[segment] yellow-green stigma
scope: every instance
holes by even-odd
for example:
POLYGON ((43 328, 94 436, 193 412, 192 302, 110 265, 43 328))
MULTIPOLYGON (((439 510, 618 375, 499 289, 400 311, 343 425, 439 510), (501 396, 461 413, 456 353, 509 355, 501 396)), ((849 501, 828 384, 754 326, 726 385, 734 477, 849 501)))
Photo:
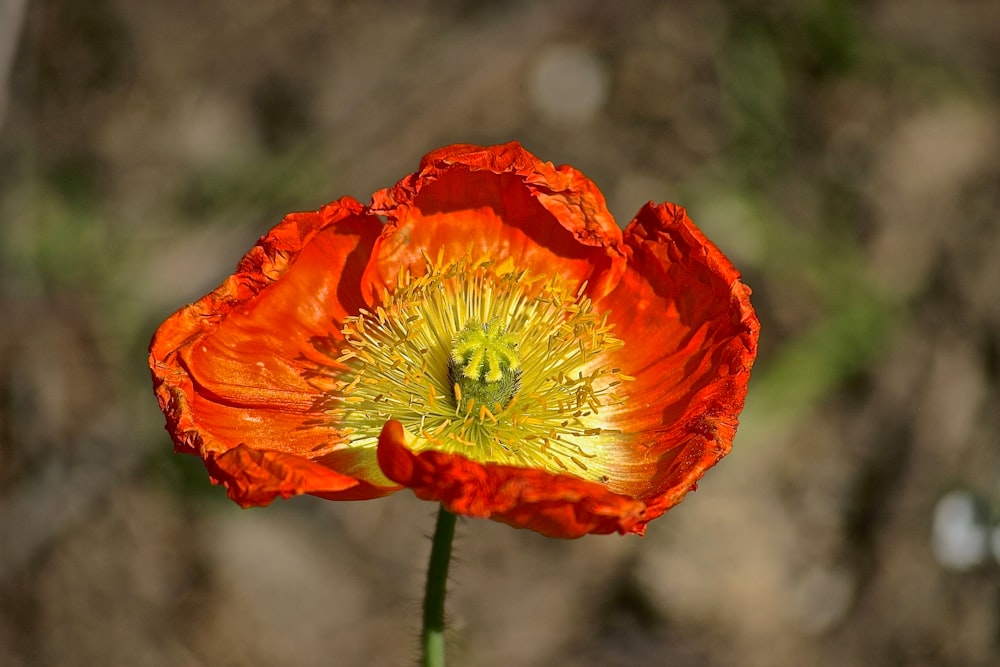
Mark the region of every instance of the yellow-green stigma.
POLYGON ((377 306, 345 319, 342 329, 344 344, 332 370, 335 374, 329 401, 329 414, 347 440, 331 447, 374 448, 385 422, 397 419, 412 437, 411 447, 417 451, 433 450, 460 455, 479 462, 539 469, 607 482, 616 457, 610 448, 617 432, 608 428, 609 415, 625 398, 618 393, 623 382, 631 379, 606 361, 606 353, 623 345, 612 333, 605 315, 596 312, 585 294, 586 284, 572 284, 561 276, 539 277, 515 268, 510 260, 500 263, 466 258, 450 263, 425 257, 426 271, 417 277, 403 270, 392 289, 384 289, 377 306))
POLYGON ((474 399, 477 404, 498 412, 511 401, 519 388, 521 372, 517 337, 507 332, 498 319, 483 324, 474 319, 469 321, 452 342, 450 361, 450 375, 454 383, 453 393, 457 404, 461 404, 464 399, 474 399))

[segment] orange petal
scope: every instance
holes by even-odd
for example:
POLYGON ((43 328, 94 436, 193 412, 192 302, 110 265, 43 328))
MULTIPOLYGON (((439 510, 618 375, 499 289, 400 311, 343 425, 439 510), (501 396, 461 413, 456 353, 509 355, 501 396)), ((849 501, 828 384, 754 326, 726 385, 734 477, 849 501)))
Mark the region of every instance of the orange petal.
POLYGON ((710 467, 730 451, 757 348, 759 323, 749 301, 750 293, 729 261, 693 224, 682 208, 672 204, 644 207, 625 231, 625 242, 630 251, 628 268, 614 292, 596 306, 608 312, 615 334, 626 343, 608 361, 636 379, 622 386, 625 404, 602 413, 609 427, 622 430, 617 474, 613 475, 612 488, 647 502, 647 522, 680 501, 710 467))
POLYGON ((243 504, 264 504, 278 495, 301 493, 375 497, 396 488, 380 474, 372 451, 367 460, 330 450, 347 439, 327 418, 322 408, 339 368, 335 362, 341 338, 340 322, 361 305, 360 278, 382 224, 353 199, 344 198, 312 213, 290 214, 241 260, 237 272, 212 293, 175 313, 162 325, 152 340, 149 359, 156 393, 177 451, 203 456, 217 482, 225 484, 234 500, 243 504))
POLYGON ((378 460, 385 474, 391 479, 411 489, 420 499, 439 502, 451 512, 473 517, 493 519, 516 527, 529 529, 551 537, 574 538, 593 533, 644 533, 646 520, 644 502, 609 491, 603 485, 568 476, 551 474, 541 470, 478 463, 460 456, 435 451, 413 452, 406 444, 413 441, 400 422, 391 419, 383 428, 378 445, 378 460))
POLYGON ((577 284, 587 279, 591 296, 598 297, 612 290, 625 266, 621 232, 608 210, 602 194, 591 181, 570 166, 555 167, 535 157, 515 142, 499 146, 454 145, 425 155, 419 170, 394 186, 374 193, 371 212, 386 216, 389 222, 375 246, 372 263, 364 279, 365 296, 374 304, 383 288, 394 286, 398 272, 405 267, 420 275, 425 270, 424 252, 433 260, 454 261, 469 253, 472 259, 512 260, 516 269, 528 269, 533 275, 550 275, 555 271, 577 284))
POLYGON ((253 449, 241 444, 218 455, 209 455, 205 461, 213 482, 226 486, 229 497, 244 507, 266 505, 278 496, 285 498, 306 493, 339 500, 371 498, 381 496, 373 486, 301 456, 275 451, 253 449))

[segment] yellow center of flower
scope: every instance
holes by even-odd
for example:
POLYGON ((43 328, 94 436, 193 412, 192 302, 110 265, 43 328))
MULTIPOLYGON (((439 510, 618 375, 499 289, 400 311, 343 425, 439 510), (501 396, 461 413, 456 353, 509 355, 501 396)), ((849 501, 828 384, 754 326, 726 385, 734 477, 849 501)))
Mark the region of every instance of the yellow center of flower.
POLYGON ((517 337, 508 333, 498 318, 484 325, 474 319, 469 321, 453 341, 450 360, 450 373, 454 383, 454 396, 459 405, 465 397, 474 399, 478 405, 487 407, 497 413, 512 400, 519 387, 521 373, 517 337))
POLYGON ((630 378, 603 362, 605 353, 622 347, 604 316, 595 312, 582 284, 574 286, 560 276, 545 278, 517 270, 509 260, 500 264, 466 259, 447 264, 426 259, 427 271, 419 277, 402 271, 393 290, 384 290, 378 307, 346 319, 342 330, 346 345, 337 361, 347 365, 352 373, 336 387, 331 416, 348 435, 352 447, 374 447, 386 419, 397 419, 415 439, 411 446, 418 451, 437 450, 484 462, 541 469, 601 481, 608 480, 606 443, 614 432, 604 426, 601 411, 624 400, 616 393, 619 385, 630 378))

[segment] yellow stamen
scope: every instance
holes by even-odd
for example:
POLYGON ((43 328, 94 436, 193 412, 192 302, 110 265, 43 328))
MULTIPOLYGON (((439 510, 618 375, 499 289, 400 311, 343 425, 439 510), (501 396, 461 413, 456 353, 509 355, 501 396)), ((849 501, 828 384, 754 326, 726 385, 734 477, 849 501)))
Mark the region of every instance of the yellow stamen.
POLYGON ((473 261, 468 258, 444 265, 440 251, 435 262, 425 253, 426 272, 418 276, 402 271, 393 290, 383 290, 381 303, 343 321, 344 348, 335 357, 353 373, 331 397, 331 420, 352 433, 350 447, 374 447, 386 419, 398 419, 416 438, 413 447, 455 453, 483 462, 542 469, 598 481, 608 480, 613 462, 605 448, 613 432, 606 424, 607 409, 624 400, 615 390, 630 377, 601 360, 607 352, 621 348, 604 314, 595 313, 584 286, 558 277, 545 280, 516 269, 512 262, 473 261))

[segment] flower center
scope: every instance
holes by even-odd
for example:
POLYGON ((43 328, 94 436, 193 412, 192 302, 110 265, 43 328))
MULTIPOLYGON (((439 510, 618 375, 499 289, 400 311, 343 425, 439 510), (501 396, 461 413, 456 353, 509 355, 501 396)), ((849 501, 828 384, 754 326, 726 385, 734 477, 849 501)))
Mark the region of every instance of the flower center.
POLYGON ((604 362, 605 353, 622 347, 604 316, 595 313, 583 285, 572 285, 560 276, 544 279, 515 269, 510 259, 500 263, 464 259, 448 264, 425 257, 427 269, 421 277, 402 271, 393 290, 386 289, 373 312, 366 310, 346 319, 342 329, 345 345, 336 361, 349 369, 335 385, 329 401, 331 416, 354 447, 375 447, 386 419, 397 419, 414 437, 416 451, 433 450, 456 454, 481 462, 542 469, 599 481, 607 480, 613 430, 605 427, 606 408, 620 404, 619 385, 631 378, 604 362))
POLYGON ((478 405, 487 407, 497 413, 510 402, 519 389, 521 373, 517 337, 507 332, 498 319, 482 325, 477 319, 471 319, 452 342, 450 361, 450 376, 454 383, 453 392, 457 404, 462 404, 463 398, 475 400, 478 405))

